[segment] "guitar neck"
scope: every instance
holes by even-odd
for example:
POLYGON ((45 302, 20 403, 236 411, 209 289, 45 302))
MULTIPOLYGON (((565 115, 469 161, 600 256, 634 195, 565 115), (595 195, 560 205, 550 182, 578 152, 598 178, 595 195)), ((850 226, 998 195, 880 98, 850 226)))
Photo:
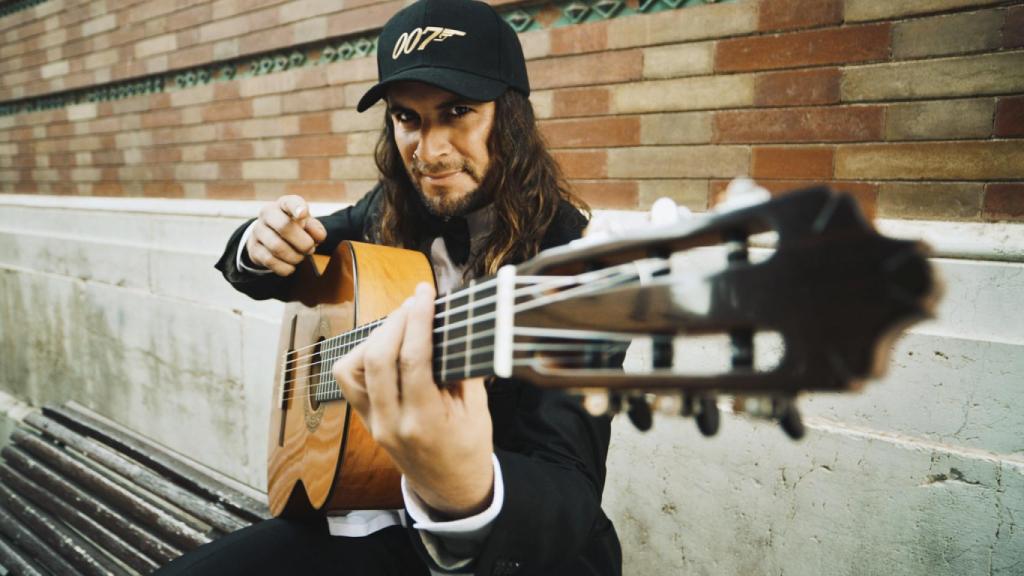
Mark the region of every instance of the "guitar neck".
MULTIPOLYGON (((466 288, 435 300, 435 313, 433 325, 433 376, 436 382, 440 383, 494 374, 496 320, 497 284, 493 279, 478 283, 474 281, 466 288)), ((330 370, 334 362, 347 354, 358 345, 368 339, 371 333, 385 322, 385 317, 325 340, 320 345, 319 359, 313 363, 323 365, 316 395, 318 400, 341 399, 341 394, 330 370)))

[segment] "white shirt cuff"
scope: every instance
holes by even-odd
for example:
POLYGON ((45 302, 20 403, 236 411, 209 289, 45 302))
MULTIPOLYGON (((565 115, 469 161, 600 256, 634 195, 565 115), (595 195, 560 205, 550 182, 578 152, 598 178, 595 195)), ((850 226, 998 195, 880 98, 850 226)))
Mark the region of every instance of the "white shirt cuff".
POLYGON ((501 511, 504 498, 504 487, 500 464, 496 456, 492 453, 492 458, 494 481, 492 501, 488 508, 477 514, 469 517, 448 521, 437 521, 432 517, 426 504, 408 487, 404 474, 401 480, 401 488, 407 511, 413 522, 413 528, 427 531, 439 536, 469 539, 475 539, 475 533, 485 529, 489 531, 490 525, 501 511))
POLYGON ((493 473, 494 477, 493 494, 491 504, 483 511, 470 517, 447 521, 438 521, 433 518, 426 504, 408 487, 404 475, 401 481, 401 488, 407 512, 413 522, 412 527, 418 530, 427 552, 440 567, 446 570, 457 570, 468 566, 475 556, 473 552, 489 535, 494 521, 502 509, 504 497, 504 487, 500 464, 496 456, 492 454, 493 473))
POLYGON ((236 255, 236 268, 240 271, 256 275, 263 275, 272 273, 271 270, 264 268, 256 268, 245 265, 242 256, 246 248, 248 240, 257 221, 253 221, 246 229, 242 235, 236 255))

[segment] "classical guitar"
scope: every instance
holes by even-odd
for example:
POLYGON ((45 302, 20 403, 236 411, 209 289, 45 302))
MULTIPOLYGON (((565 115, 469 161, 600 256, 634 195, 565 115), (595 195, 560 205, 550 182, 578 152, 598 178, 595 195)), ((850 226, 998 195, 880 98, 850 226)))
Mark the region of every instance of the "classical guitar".
MULTIPOLYGON (((650 398, 675 398, 676 412, 695 416, 703 433, 712 434, 718 426, 717 394, 728 394, 759 401, 747 403, 749 412, 778 420, 792 437, 803 433, 793 399, 801 391, 848 391, 884 371, 891 340, 909 324, 929 315, 938 293, 923 245, 877 234, 850 197, 821 187, 785 194, 762 204, 667 228, 652 229, 601 243, 554 248, 518 266, 504 266, 494 277, 482 279, 436 301, 433 375, 438 383, 478 376, 521 377, 536 385, 588 391, 602 410, 626 409, 639 428, 650 426, 650 398), (677 337, 720 333, 730 347, 729 368, 717 374, 691 373, 673 359, 677 337), (769 370, 755 364, 756 334, 777 333, 784 347, 776 364, 769 370), (619 362, 626 344, 639 337, 650 345, 646 367, 624 373, 619 362), (722 264, 713 271, 695 272, 676 256, 716 247, 722 264), (750 256, 750 237, 764 233, 775 234, 774 248, 760 262, 750 256)), ((399 472, 347 404, 331 374, 331 365, 364 338, 423 281, 434 280, 426 258, 417 252, 344 241, 331 257, 316 257, 302 265, 284 317, 269 438, 268 485, 271 513, 293 515, 332 510, 400 508, 399 472)))

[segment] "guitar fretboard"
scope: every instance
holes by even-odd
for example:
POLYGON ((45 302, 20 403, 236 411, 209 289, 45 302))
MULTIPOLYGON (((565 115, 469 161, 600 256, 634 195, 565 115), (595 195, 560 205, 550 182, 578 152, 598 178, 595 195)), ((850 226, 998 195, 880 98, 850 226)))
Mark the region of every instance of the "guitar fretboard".
MULTIPOLYGON (((433 375, 436 382, 440 383, 493 374, 496 297, 497 286, 493 280, 479 282, 471 281, 468 287, 436 300, 433 328, 433 375)), ((313 396, 317 401, 339 400, 343 397, 331 371, 333 364, 370 336, 386 319, 379 319, 320 342, 309 364, 318 368, 313 396)))

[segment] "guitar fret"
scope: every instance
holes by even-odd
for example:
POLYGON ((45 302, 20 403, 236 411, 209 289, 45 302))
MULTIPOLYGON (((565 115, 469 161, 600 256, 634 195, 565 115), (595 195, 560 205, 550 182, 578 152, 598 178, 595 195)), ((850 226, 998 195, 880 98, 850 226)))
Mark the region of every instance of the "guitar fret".
POLYGON ((464 361, 463 378, 469 378, 471 363, 472 350, 474 349, 473 342, 473 303, 475 280, 471 280, 469 286, 467 307, 466 342, 466 350, 470 352, 464 354, 464 361))
POLYGON ((441 374, 445 374, 447 367, 447 354, 446 354, 448 334, 448 328, 449 322, 448 317, 449 301, 446 300, 441 302, 442 311, 441 316, 443 324, 441 348, 441 374))

